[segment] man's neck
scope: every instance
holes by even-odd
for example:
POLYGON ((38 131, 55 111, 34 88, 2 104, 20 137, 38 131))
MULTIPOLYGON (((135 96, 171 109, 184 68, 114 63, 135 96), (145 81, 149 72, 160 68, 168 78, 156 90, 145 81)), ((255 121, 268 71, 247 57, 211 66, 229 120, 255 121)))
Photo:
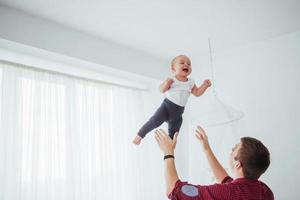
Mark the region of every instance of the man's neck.
POLYGON ((238 173, 234 173, 234 179, 243 178, 245 178, 243 174, 244 173, 240 173, 236 172, 238 173))

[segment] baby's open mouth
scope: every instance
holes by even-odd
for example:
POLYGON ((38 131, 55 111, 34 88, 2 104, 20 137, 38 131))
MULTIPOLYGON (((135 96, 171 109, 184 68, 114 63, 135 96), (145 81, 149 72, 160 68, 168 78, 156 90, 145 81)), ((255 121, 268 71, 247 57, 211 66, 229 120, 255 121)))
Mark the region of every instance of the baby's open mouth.
POLYGON ((188 73, 189 70, 186 68, 182 70, 185 72, 188 73))

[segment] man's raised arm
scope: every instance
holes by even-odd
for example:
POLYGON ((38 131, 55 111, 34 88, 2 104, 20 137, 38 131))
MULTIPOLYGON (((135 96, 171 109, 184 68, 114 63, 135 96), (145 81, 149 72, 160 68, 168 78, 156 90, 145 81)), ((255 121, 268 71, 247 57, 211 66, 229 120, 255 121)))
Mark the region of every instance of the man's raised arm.
POLYGON ((167 196, 172 192, 174 188, 176 183, 179 179, 176 168, 174 160, 174 150, 176 145, 178 133, 175 134, 173 140, 169 137, 164 130, 160 129, 155 132, 155 138, 160 148, 163 152, 165 156, 165 172, 166 190, 167 196))
POLYGON ((199 126, 198 125, 196 132, 196 136, 202 145, 204 151, 210 166, 216 179, 217 183, 221 183, 226 176, 228 176, 227 172, 225 170, 219 162, 215 156, 211 148, 210 147, 208 140, 208 138, 204 130, 199 126))

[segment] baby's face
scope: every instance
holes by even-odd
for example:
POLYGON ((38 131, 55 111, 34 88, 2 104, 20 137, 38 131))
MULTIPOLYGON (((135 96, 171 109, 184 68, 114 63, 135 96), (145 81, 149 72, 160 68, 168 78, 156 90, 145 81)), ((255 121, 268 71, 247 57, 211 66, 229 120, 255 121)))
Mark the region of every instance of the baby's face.
POLYGON ((186 56, 179 56, 173 61, 172 70, 175 75, 178 75, 183 77, 187 77, 191 74, 192 70, 191 63, 190 59, 186 56))

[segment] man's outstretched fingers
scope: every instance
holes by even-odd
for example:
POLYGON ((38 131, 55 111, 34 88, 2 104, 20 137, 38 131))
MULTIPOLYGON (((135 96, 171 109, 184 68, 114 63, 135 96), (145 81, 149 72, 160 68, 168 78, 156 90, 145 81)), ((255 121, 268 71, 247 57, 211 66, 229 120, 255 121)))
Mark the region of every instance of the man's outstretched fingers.
POLYGON ((174 142, 176 143, 177 142, 177 138, 179 134, 179 132, 177 132, 174 134, 173 141, 174 142))
POLYGON ((167 139, 166 134, 161 128, 158 132, 159 135, 161 140, 166 140, 167 139))
POLYGON ((197 133, 194 135, 196 136, 198 140, 202 140, 202 139, 199 133, 196 131, 197 133))
POLYGON ((203 141, 208 139, 206 134, 204 130, 200 127, 201 128, 196 129, 196 133, 195 136, 196 136, 198 140, 203 141))
POLYGON ((156 130, 155 133, 155 138, 160 144, 160 142, 162 139, 160 134, 158 130, 156 130))
POLYGON ((159 130, 163 137, 166 137, 167 135, 167 134, 163 129, 159 129, 159 130))
POLYGON ((201 136, 202 135, 202 131, 201 133, 197 128, 196 133, 196 135, 201 136))
POLYGON ((202 129, 199 125, 196 130, 197 134, 203 138, 207 138, 207 136, 204 130, 205 129, 202 129))
POLYGON ((156 140, 158 145, 160 146, 161 145, 161 141, 157 135, 156 133, 155 136, 155 140, 156 140))
POLYGON ((197 126, 197 131, 198 131, 204 134, 205 135, 206 135, 205 131, 201 126, 197 126))

